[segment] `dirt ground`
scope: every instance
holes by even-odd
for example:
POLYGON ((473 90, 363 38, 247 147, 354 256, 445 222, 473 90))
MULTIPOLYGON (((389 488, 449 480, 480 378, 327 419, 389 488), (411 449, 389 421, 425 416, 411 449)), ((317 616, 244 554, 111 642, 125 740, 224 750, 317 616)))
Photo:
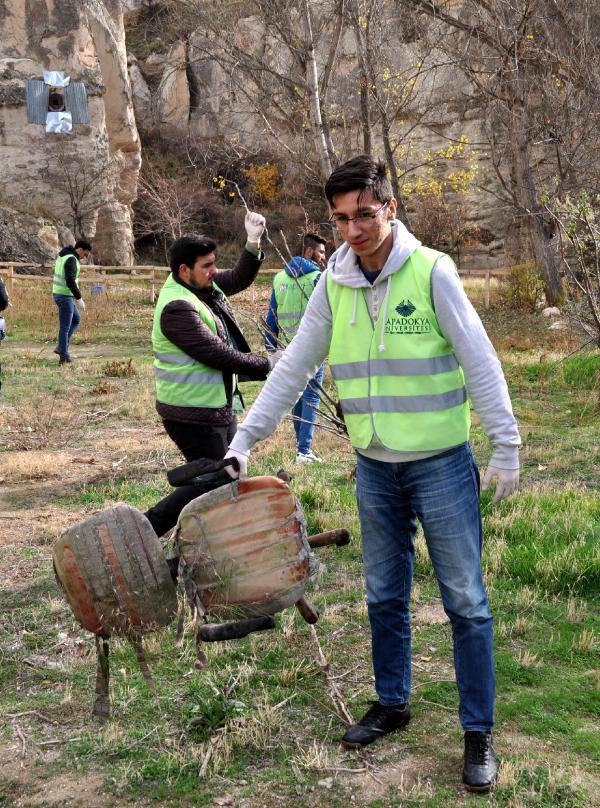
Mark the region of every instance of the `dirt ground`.
MULTIPOLYGON (((51 565, 51 546, 62 530, 94 509, 63 507, 56 499, 78 487, 109 480, 117 474, 122 475, 129 464, 141 465, 154 462, 162 450, 173 456, 172 466, 177 462, 176 455, 158 422, 132 422, 101 423, 93 431, 93 438, 84 439, 82 446, 58 450, 7 451, 0 453, 0 578, 4 591, 16 595, 29 589, 35 593, 35 578, 51 565)), ((2 717, 4 742, 0 743, 0 806, 24 806, 86 806, 90 808, 110 807, 124 802, 107 794, 104 789, 105 774, 87 770, 83 776, 71 771, 52 774, 65 731, 49 717, 32 714, 2 717), (31 735, 39 736, 40 726, 48 730, 48 740, 31 742, 31 735)), ((99 349, 82 347, 77 350, 80 355, 95 355, 99 349)), ((103 350, 101 354, 109 359, 118 351, 103 350)), ((0 409, 6 414, 11 407, 0 400, 0 409)), ((135 801, 127 803, 134 805, 150 804, 135 801)), ((39 350, 39 346, 31 346, 32 350, 39 350)), ((16 636, 12 644, 20 642, 16 636)))

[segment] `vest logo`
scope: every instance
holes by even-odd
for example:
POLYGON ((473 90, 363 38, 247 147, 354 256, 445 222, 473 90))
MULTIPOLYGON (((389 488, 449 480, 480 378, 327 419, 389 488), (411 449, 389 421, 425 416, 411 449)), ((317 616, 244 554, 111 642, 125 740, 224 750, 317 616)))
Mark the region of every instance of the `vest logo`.
POLYGON ((402 300, 400 304, 396 306, 395 311, 403 317, 410 317, 416 309, 410 300, 402 300))
POLYGON ((416 310, 416 308, 409 299, 401 301, 399 305, 394 310, 401 316, 397 317, 389 317, 386 322, 385 332, 388 334, 426 334, 431 332, 432 328, 430 320, 426 317, 412 316, 416 310))

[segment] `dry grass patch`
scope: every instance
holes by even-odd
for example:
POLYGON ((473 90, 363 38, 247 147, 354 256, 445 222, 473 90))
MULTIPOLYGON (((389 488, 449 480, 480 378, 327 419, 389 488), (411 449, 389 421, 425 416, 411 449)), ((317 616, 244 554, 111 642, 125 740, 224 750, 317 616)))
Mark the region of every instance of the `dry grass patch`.
POLYGON ((599 646, 598 639, 593 629, 585 629, 573 639, 571 645, 571 650, 587 652, 595 651, 599 646))
POLYGON ((332 750, 330 745, 320 743, 314 739, 311 744, 305 748, 300 747, 298 753, 290 759, 291 766, 300 770, 322 772, 332 768, 332 750))
POLYGON ((573 623, 582 622, 588 617, 588 607, 585 601, 570 595, 567 601, 567 608, 566 610, 568 619, 573 623))
POLYGON ((0 433, 7 448, 24 451, 38 450, 52 447, 59 448, 76 443, 82 436, 86 423, 86 415, 82 413, 75 396, 55 394, 49 397, 48 392, 35 392, 29 400, 26 407, 4 407, 0 412, 0 433))
POLYGON ((133 359, 131 357, 126 361, 113 360, 105 363, 102 367, 102 371, 105 376, 119 378, 127 378, 137 376, 137 370, 133 365, 133 359))
POLYGON ((524 615, 518 615, 515 621, 513 628, 513 634, 517 636, 525 636, 530 632, 534 625, 533 621, 524 615))
POLYGON ((64 469, 70 461, 69 456, 62 452, 32 451, 16 453, 8 452, 2 455, 2 466, 0 482, 11 484, 23 481, 52 479, 62 477, 64 469))
POLYGON ((118 392, 120 389, 118 385, 113 383, 107 382, 98 381, 90 390, 90 395, 95 396, 100 396, 107 395, 118 392))
POLYGON ((522 668, 529 669, 534 669, 540 667, 541 663, 536 654, 531 652, 527 649, 518 650, 516 657, 517 662, 522 668))

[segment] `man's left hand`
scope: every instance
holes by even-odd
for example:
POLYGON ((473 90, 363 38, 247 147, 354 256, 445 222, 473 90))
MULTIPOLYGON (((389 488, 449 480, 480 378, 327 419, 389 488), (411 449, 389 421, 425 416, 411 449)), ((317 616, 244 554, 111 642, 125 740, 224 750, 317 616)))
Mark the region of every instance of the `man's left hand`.
POLYGON ((495 483, 495 492, 492 501, 493 504, 514 493, 517 489, 519 481, 519 469, 509 469, 499 468, 490 464, 487 468, 482 481, 482 490, 487 490, 494 481, 495 483))
POLYGON ((265 217, 261 214, 256 212, 248 212, 245 217, 245 227, 249 243, 259 245, 262 234, 263 235, 266 225, 265 217))

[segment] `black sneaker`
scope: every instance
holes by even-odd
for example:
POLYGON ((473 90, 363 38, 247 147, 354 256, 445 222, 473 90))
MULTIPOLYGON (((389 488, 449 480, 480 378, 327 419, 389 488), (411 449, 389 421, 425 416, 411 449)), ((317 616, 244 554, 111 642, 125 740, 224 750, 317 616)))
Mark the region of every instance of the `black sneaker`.
POLYGON ((497 781, 498 775, 498 763, 492 743, 492 732, 478 731, 466 731, 464 737, 465 747, 464 756, 463 783, 467 791, 483 793, 488 792, 497 781))
POLYGON ((59 365, 62 365, 68 363, 72 363, 72 359, 70 355, 67 353, 65 354, 60 354, 59 357, 59 365))
POLYGON ((341 739, 342 746, 350 749, 362 747, 391 732, 406 726, 410 720, 410 712, 408 703, 392 706, 385 706, 376 701, 372 705, 360 721, 349 728, 341 739))

